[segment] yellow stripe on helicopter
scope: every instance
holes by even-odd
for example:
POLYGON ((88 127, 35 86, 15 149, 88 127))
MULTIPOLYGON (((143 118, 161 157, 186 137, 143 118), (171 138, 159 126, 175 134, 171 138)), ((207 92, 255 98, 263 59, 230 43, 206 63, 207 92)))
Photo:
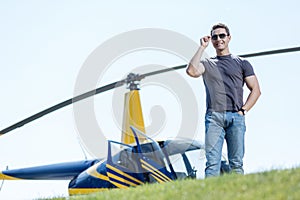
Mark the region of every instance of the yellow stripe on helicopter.
POLYGON ((107 188, 70 188, 68 189, 69 195, 73 195, 86 194, 97 192, 107 191, 109 189, 107 188))
POLYGON ((160 171, 145 161, 141 159, 140 161, 141 161, 143 168, 144 168, 155 174, 161 178, 162 180, 167 181, 172 181, 172 180, 160 171))
POLYGON ((142 184, 143 184, 143 182, 133 177, 126 173, 125 173, 122 171, 108 164, 107 163, 106 167, 112 170, 125 177, 137 183, 142 184))
POLYGON ((98 163, 93 166, 89 168, 88 168, 87 172, 89 175, 94 177, 97 178, 107 181, 109 181, 109 178, 105 175, 102 174, 97 171, 97 167, 101 164, 103 163, 100 162, 98 163))
POLYGON ((6 175, 1 172, 0 175, 0 180, 22 180, 24 179, 14 177, 7 175, 6 175))

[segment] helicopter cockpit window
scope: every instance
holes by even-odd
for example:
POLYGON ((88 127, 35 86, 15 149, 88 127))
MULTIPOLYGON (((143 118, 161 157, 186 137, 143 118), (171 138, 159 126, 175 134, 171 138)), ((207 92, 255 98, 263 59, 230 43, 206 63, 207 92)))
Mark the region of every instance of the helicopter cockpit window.
POLYGON ((111 142, 111 146, 112 160, 113 164, 117 165, 130 170, 132 172, 137 172, 138 169, 136 157, 133 156, 133 148, 132 146, 120 143, 111 142))
POLYGON ((167 163, 165 161, 165 156, 162 151, 158 143, 151 138, 146 135, 137 129, 132 127, 138 138, 144 138, 144 141, 141 145, 140 143, 142 155, 143 154, 146 157, 153 160, 154 161, 162 167, 168 167, 167 163))
POLYGON ((183 158, 181 154, 174 154, 176 155, 169 156, 170 162, 171 162, 174 169, 176 175, 178 179, 182 179, 187 177, 188 175, 187 169, 183 160, 183 158))
POLYGON ((164 167, 168 166, 168 164, 167 166, 165 161, 164 163, 165 158, 163 152, 162 154, 160 147, 156 144, 158 143, 149 143, 145 144, 142 144, 141 147, 143 154, 146 157, 153 160, 154 161, 162 167, 164 167))
POLYGON ((200 179, 204 178, 205 160, 205 157, 204 150, 200 149, 199 150, 195 150, 186 152, 183 154, 180 153, 169 156, 170 161, 177 177, 178 179, 182 179, 187 177, 191 177, 195 178, 200 179))

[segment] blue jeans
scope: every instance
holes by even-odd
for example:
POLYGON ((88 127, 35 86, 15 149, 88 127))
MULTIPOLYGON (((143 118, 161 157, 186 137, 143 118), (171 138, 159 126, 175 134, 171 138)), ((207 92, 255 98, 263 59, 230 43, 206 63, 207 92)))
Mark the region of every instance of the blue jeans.
POLYGON ((245 117, 236 112, 229 112, 207 112, 205 116, 205 140, 206 160, 207 158, 205 173, 206 177, 214 176, 218 176, 220 173, 222 150, 224 139, 225 139, 227 144, 228 158, 231 171, 236 173, 243 174, 244 172, 243 168, 244 146, 244 137, 246 129, 245 122, 245 117))

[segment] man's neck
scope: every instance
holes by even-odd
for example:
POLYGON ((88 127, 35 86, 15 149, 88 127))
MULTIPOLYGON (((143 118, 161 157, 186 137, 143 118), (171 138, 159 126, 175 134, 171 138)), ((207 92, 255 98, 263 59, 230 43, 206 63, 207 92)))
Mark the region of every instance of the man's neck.
POLYGON ((230 52, 228 48, 226 49, 220 50, 216 50, 217 57, 218 56, 223 56, 230 55, 230 52))

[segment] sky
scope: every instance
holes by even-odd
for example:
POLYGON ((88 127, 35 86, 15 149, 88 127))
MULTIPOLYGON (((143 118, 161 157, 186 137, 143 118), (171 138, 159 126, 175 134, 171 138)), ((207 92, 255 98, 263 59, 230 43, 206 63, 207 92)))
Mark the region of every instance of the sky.
MULTIPOLYGON (((295 0, 275 1, 237 1, 233 0, 223 1, 146 1, 105 1, 97 0, 81 1, 77 0, 49 1, 40 1, 36 0, 20 1, 13 0, 0 3, 0 70, 1 74, 0 123, 1 130, 16 122, 73 96, 75 84, 82 67, 91 54, 103 43, 118 35, 126 32, 144 28, 163 29, 179 33, 199 44, 200 37, 208 34, 212 25, 218 22, 222 22, 228 25, 231 31, 230 52, 237 55, 268 50, 300 46, 300 38, 296 36, 300 31, 298 24, 300 2, 295 0)), ((246 136, 245 173, 253 173, 273 169, 289 168, 299 166, 300 162, 299 150, 300 140, 298 121, 300 95, 298 91, 299 58, 299 52, 249 58, 260 83, 262 94, 256 105, 246 116, 247 131, 246 136)), ((0 170, 26 167, 85 159, 85 154, 90 157, 87 152, 83 150, 74 119, 73 106, 68 106, 0 137, 0 170)), ((166 119, 158 138, 168 137, 179 128, 181 112, 181 100, 171 91, 157 84, 152 85, 149 83, 144 85, 140 91, 146 126, 152 123, 151 109, 159 104, 164 111, 166 119)), ((154 63, 165 66, 175 66, 189 61, 161 50, 145 50, 125 55, 114 61, 98 83, 97 87, 121 79, 136 67, 154 63)), ((5 181, 0 192, 0 199, 31 199, 40 197, 63 196, 67 195, 67 181, 5 181)), ((94 98, 95 112, 99 125, 107 138, 116 140, 120 138, 119 124, 122 117, 122 110, 118 110, 119 115, 112 111, 113 92, 106 92, 94 98)), ((193 91, 198 104, 199 122, 195 135, 196 139, 204 140, 204 128, 205 96, 202 78, 196 79, 189 77, 182 70, 177 72, 193 91)), ((205 52, 212 57, 215 53, 214 48, 210 45, 205 52)), ((119 104, 124 101, 120 98, 119 104)))

